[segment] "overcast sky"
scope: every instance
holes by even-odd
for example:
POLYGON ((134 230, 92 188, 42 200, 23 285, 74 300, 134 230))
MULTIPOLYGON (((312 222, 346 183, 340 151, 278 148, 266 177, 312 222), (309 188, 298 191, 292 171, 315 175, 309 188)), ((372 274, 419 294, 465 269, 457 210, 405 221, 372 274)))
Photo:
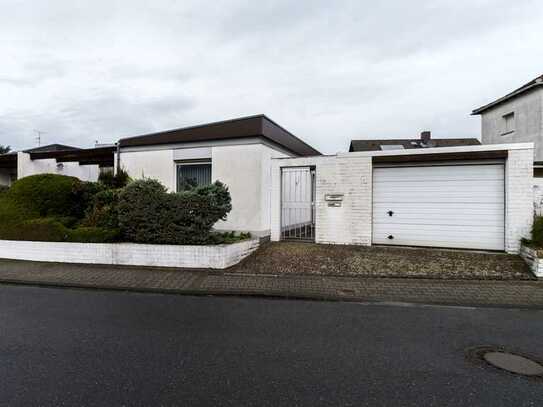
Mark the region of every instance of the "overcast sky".
POLYGON ((469 116, 471 110, 502 95, 543 73, 543 1, 473 0, 287 1, 136 1, 92 0, 38 1, 0 0, 0 144, 9 144, 18 149, 36 146, 34 129, 44 131, 41 144, 62 143, 90 147, 96 141, 113 142, 121 137, 263 113, 324 153, 346 150, 351 138, 404 138, 417 136, 421 130, 431 130, 434 137, 479 137, 481 119, 469 116))

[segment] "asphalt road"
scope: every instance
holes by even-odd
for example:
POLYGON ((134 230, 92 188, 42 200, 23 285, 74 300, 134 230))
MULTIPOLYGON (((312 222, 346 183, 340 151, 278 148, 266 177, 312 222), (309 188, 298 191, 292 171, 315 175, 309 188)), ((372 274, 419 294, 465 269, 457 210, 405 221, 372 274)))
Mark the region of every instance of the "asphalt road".
POLYGON ((480 345, 502 345, 543 358, 543 312, 526 310, 411 307, 257 299, 198 297, 7 286, 0 286, 0 404, 5 406, 338 406, 540 406, 543 402, 543 382, 515 376, 473 363, 464 357, 465 348, 480 345))

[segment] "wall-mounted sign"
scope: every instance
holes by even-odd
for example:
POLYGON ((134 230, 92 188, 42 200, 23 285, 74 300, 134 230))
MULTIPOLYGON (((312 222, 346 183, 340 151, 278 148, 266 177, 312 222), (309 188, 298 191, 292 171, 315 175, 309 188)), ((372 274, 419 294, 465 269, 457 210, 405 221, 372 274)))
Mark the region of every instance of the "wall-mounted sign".
POLYGON ((334 201, 339 202, 343 201, 344 194, 326 194, 325 197, 325 201, 329 201, 327 202, 334 201))

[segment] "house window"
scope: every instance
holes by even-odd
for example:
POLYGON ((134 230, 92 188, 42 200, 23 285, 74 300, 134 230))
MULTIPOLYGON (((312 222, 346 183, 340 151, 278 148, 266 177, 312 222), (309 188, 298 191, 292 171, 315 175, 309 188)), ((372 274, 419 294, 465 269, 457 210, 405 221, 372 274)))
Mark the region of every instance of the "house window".
POLYGON ((511 133, 515 131, 515 118, 514 111, 503 116, 503 135, 511 133))
POLYGON ((177 192, 182 191, 191 186, 196 186, 207 185, 211 183, 211 161, 198 161, 200 162, 181 163, 177 163, 177 192))

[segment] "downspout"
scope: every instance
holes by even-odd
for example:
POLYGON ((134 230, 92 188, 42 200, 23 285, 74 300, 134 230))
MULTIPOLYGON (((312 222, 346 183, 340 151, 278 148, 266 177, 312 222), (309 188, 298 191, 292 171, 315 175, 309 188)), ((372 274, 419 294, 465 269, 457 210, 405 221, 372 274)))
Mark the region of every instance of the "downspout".
POLYGON ((115 174, 118 174, 120 167, 120 152, 121 154, 120 142, 117 142, 116 145, 117 149, 116 158, 116 164, 117 162, 115 174))

